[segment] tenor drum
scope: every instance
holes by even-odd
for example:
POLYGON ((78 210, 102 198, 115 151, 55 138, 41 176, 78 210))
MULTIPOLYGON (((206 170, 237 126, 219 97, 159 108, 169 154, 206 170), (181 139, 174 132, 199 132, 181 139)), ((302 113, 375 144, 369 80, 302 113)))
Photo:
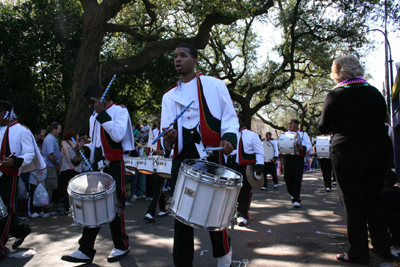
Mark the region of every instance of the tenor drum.
POLYGON ((163 178, 167 178, 167 179, 171 178, 172 160, 171 158, 158 158, 156 162, 156 174, 163 178))
POLYGON ((170 208, 174 217, 181 222, 192 227, 206 230, 207 231, 215 231, 222 230, 230 225, 235 213, 237 200, 242 184, 242 175, 238 172, 221 165, 201 160, 187 159, 182 164, 180 168, 170 208))
POLYGON ((330 152, 331 142, 332 136, 330 135, 326 136, 317 136, 316 139, 316 145, 315 143, 316 153, 318 158, 330 158, 330 152))
POLYGON ((0 220, 8 215, 7 211, 7 207, 6 206, 3 202, 2 198, 0 196, 0 220))
POLYGON ((145 174, 146 175, 152 175, 155 171, 155 159, 158 157, 154 157, 151 156, 147 157, 140 157, 137 162, 137 170, 141 173, 145 174))
POLYGON ((281 134, 280 133, 278 140, 278 145, 279 153, 285 155, 294 155, 298 154, 297 150, 296 143, 299 143, 299 136, 297 132, 293 133, 286 132, 281 134))
POLYGON ((274 148, 272 143, 268 141, 265 141, 263 145, 265 157, 265 162, 269 162, 273 159, 275 152, 274 148))
POLYGON ((131 170, 136 171, 137 169, 137 165, 139 158, 137 157, 129 157, 125 158, 125 164, 126 168, 131 170))
POLYGON ((86 172, 72 178, 68 185, 68 193, 70 197, 70 203, 73 214, 73 218, 75 222, 80 224, 85 227, 99 227, 113 220, 116 215, 118 202, 116 200, 116 182, 109 174, 98 172, 86 172))

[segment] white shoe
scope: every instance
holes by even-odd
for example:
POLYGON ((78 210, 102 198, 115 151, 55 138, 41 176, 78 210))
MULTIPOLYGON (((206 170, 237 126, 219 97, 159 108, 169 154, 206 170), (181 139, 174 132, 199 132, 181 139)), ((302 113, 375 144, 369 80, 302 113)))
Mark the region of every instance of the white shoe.
POLYGON ((169 212, 169 210, 165 211, 160 211, 158 215, 157 216, 157 217, 161 217, 166 216, 169 212))
POLYGON ((227 254, 223 256, 218 258, 218 265, 216 266, 221 267, 230 267, 232 262, 232 249, 231 247, 229 253, 227 253, 227 254))
POLYGON ((143 219, 149 221, 154 221, 154 220, 153 216, 149 213, 147 213, 143 219))
POLYGON ((331 190, 331 188, 327 187, 325 189, 326 192, 330 192, 331 190))
POLYGON ((267 190, 267 187, 263 187, 265 186, 261 187, 261 190, 267 190))
POLYGON ((293 207, 295 208, 299 208, 300 207, 300 203, 296 201, 293 203, 293 207))
POLYGON ((35 212, 31 214, 30 217, 31 218, 35 218, 39 217, 39 214, 35 212))
POLYGON ((247 222, 247 221, 248 220, 243 217, 238 217, 237 220, 237 225, 240 226, 246 226, 247 222))
POLYGON ((274 184, 274 189, 277 189, 278 188, 278 184, 274 184))
POLYGON ((113 248, 110 254, 107 259, 108 262, 114 262, 118 261, 127 255, 129 255, 128 254, 130 250, 130 246, 128 249, 124 251, 119 249, 113 248))
POLYGON ((42 217, 45 218, 50 217, 50 214, 48 213, 44 213, 42 217))
POLYGON ((152 201, 154 199, 150 197, 146 197, 146 201, 152 201))
POLYGON ((334 181, 333 180, 332 185, 337 185, 337 183, 338 182, 334 181))
POLYGON ((135 202, 137 197, 135 194, 131 197, 131 202, 135 202))
POLYGON ((79 259, 86 259, 84 260, 90 259, 90 258, 78 249, 79 250, 77 250, 74 252, 70 254, 69 255, 69 256, 79 259))

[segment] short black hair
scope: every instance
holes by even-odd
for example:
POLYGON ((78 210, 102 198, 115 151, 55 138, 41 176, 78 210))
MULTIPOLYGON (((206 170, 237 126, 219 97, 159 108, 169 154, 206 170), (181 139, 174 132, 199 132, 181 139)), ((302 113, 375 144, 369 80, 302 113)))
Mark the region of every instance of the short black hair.
POLYGON ((237 115, 237 116, 239 120, 243 122, 244 124, 246 121, 246 119, 244 115, 240 114, 237 115))
POLYGON ((61 123, 55 122, 53 122, 47 129, 45 135, 46 137, 53 129, 57 129, 60 124, 61 126, 61 123))
POLYGON ((83 94, 83 98, 92 97, 97 97, 103 93, 103 89, 98 85, 89 85, 85 90, 83 94))
POLYGON ((0 100, 0 112, 5 111, 10 111, 12 110, 12 106, 11 103, 10 103, 6 101, 2 100, 1 102, 0 100))
POLYGON ((197 49, 193 46, 189 44, 185 43, 183 43, 179 45, 178 44, 177 48, 180 47, 188 48, 190 51, 191 56, 194 58, 198 58, 198 56, 197 49))
POLYGON ((271 135, 272 137, 272 133, 271 132, 267 132, 266 135, 271 135))
POLYGON ((297 125, 301 124, 300 123, 297 119, 292 119, 291 122, 297 125))

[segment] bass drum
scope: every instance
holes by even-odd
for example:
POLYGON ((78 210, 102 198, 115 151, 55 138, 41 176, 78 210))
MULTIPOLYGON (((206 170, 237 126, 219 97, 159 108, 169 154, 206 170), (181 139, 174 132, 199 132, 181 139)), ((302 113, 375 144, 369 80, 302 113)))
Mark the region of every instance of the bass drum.
POLYGON ((291 133, 287 132, 284 133, 280 134, 278 140, 278 145, 279 153, 283 155, 296 155, 300 153, 298 153, 296 143, 298 144, 300 142, 298 133, 296 132, 291 133))
POLYGON ((263 145, 265 157, 265 162, 269 162, 273 159, 275 152, 275 150, 271 142, 267 141, 265 141, 263 145))
POLYGON ((332 136, 330 135, 326 136, 317 136, 316 139, 316 145, 315 143, 316 153, 318 158, 325 158, 329 159, 330 157, 330 152, 331 142, 332 136))

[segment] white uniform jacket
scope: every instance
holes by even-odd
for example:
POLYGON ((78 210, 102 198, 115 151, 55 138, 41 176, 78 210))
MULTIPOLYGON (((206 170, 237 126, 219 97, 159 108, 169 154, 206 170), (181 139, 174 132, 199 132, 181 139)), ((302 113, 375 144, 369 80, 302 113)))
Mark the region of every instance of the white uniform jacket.
MULTIPOLYGON (((9 130, 8 135, 9 145, 11 153, 15 153, 15 156, 23 160, 22 164, 19 168, 19 175, 23 167, 30 170, 29 171, 37 170, 42 170, 46 168, 46 164, 45 163, 31 131, 26 127, 22 125, 17 122, 14 122, 9 125, 9 130)), ((8 126, 3 126, 0 130, 0 144, 2 144, 4 138, 5 138, 4 134, 8 126)), ((0 150, 2 149, 0 145, 0 150)), ((4 155, 7 157, 8 155, 4 155)))
MULTIPOLYGON (((228 90, 223 81, 217 79, 213 77, 201 76, 199 78, 201 82, 208 109, 213 117, 221 121, 220 132, 221 139, 224 139, 224 134, 229 133, 236 134, 239 127, 237 116, 230 97, 228 90)), ((194 102, 183 116, 185 116, 185 124, 189 127, 195 127, 199 125, 200 120, 199 101, 197 90, 197 86, 193 86, 188 90, 196 90, 195 92, 182 92, 181 85, 181 81, 179 80, 176 86, 164 94, 162 101, 162 107, 161 128, 167 127, 193 99, 194 102), (194 116, 190 116, 189 114, 194 114, 194 116)), ((178 121, 178 147, 173 146, 174 150, 177 150, 177 155, 181 152, 183 144, 182 135, 182 123, 180 123, 181 117, 178 121)), ((202 141, 208 136, 201 136, 202 141)), ((197 131, 201 134, 198 126, 197 131)))
MULTIPOLYGON (((239 135, 238 148, 243 144, 243 148, 244 153, 250 155, 255 154, 255 165, 264 165, 265 155, 263 146, 258 134, 249 130, 245 128, 243 128, 240 133, 239 135)), ((242 166, 248 164, 244 164, 241 160, 241 151, 238 151, 237 155, 236 160, 237 163, 242 166)))
POLYGON ((276 139, 272 139, 268 141, 273 145, 274 151, 274 157, 277 157, 275 158, 279 157, 278 143, 276 139))
POLYGON ((103 156, 106 156, 104 152, 104 147, 101 140, 101 126, 105 130, 113 141, 117 143, 122 143, 123 152, 130 151, 135 149, 134 140, 131 122, 129 113, 127 108, 121 105, 114 104, 111 100, 105 107, 105 109, 100 114, 96 114, 89 119, 90 129, 89 135, 91 139, 90 150, 91 148, 91 163, 95 162, 94 161, 94 151, 96 147, 102 147, 103 156))
MULTIPOLYGON (((306 132, 298 131, 299 136, 300 144, 306 147, 306 151, 305 151, 307 155, 312 154, 312 145, 309 137, 307 133, 306 132)), ((294 133, 294 132, 289 130, 288 132, 290 133, 294 133)))

